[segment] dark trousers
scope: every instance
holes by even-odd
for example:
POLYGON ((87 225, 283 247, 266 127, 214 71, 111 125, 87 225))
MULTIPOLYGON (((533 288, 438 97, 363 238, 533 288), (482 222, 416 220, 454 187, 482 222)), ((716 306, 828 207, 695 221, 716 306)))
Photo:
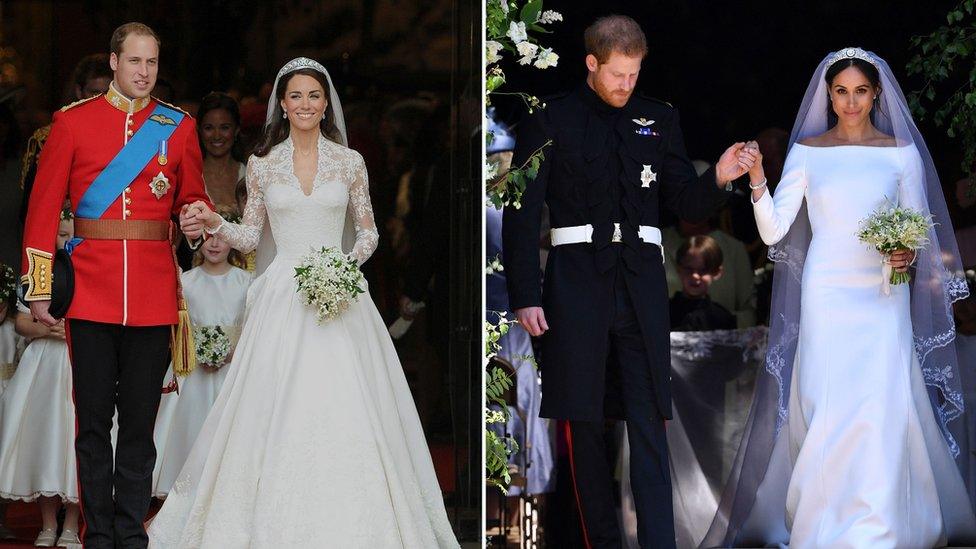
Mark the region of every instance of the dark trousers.
MULTIPOLYGON (((614 289, 615 297, 610 343, 619 362, 623 403, 630 447, 631 482, 638 523, 638 540, 642 548, 675 548, 671 482, 664 420, 655 404, 650 364, 636 314, 622 275, 618 273, 614 289)), ((617 516, 612 477, 604 443, 604 422, 570 421, 571 461, 576 496, 588 545, 595 548, 622 548, 617 516)))
POLYGON ((85 549, 146 548, 149 541, 143 525, 151 499, 152 476, 156 455, 153 439, 154 423, 160 400, 162 383, 170 358, 169 340, 170 326, 135 327, 70 319, 68 323, 77 429, 75 442, 82 509, 85 521, 83 540, 85 549), (118 412, 118 433, 114 459, 110 435, 116 408, 118 412))

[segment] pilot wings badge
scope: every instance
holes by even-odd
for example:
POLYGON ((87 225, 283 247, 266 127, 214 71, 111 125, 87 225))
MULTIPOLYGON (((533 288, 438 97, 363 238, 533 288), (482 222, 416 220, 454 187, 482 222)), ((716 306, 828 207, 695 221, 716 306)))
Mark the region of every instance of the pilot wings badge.
POLYGON ((641 117, 642 118, 632 119, 633 122, 639 126, 635 131, 638 135, 657 135, 657 133, 651 130, 650 126, 654 124, 656 120, 651 120, 641 117))
POLYGON ((153 114, 149 119, 161 125, 176 125, 174 120, 162 114, 153 114))

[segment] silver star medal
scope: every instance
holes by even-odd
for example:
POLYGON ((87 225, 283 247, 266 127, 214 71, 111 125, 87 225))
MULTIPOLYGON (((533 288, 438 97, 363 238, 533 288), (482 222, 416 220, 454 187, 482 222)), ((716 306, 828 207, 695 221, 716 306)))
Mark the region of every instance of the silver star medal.
POLYGON ((651 183, 652 182, 656 182, 657 178, 657 173, 654 172, 651 165, 643 165, 643 169, 641 173, 642 188, 649 188, 651 183))
POLYGON ((159 200, 167 193, 171 186, 167 177, 166 177, 161 170, 149 183, 150 188, 155 197, 159 200))

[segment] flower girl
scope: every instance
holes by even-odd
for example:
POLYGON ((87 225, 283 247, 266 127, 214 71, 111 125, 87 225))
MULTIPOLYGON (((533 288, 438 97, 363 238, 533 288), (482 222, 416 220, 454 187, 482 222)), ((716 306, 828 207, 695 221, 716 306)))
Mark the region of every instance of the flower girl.
MULTIPOLYGON (((195 261, 198 265, 181 276, 183 291, 194 328, 194 336, 198 367, 179 383, 178 393, 164 395, 157 418, 154 436, 157 450, 153 493, 154 497, 165 498, 177 477, 227 374, 225 365, 229 363, 240 331, 247 292, 252 274, 234 265, 243 265, 243 257, 221 238, 210 238, 200 247, 195 261)), ((166 379, 173 379, 171 370, 166 379)), ((228 213, 224 217, 234 221, 228 213)))
MULTIPOLYGON (((78 484, 74 444, 75 434, 75 412, 72 400, 72 376, 63 322, 50 328, 39 322, 34 322, 29 309, 18 303, 16 319, 16 332, 29 340, 16 370, 0 397, 0 498, 24 501, 39 501, 42 518, 42 529, 35 542, 35 546, 49 547, 80 543, 78 536, 79 529, 78 484), (63 502, 66 506, 64 527, 59 538, 57 534, 57 514, 63 502)), ((73 222, 69 213, 64 213, 60 224, 57 240, 59 249, 73 236, 73 222)))
POLYGON ((0 394, 1 396, 16 368, 17 360, 23 345, 23 338, 16 333, 15 324, 18 283, 16 273, 13 268, 0 262, 0 394))
MULTIPOLYGON (((0 264, 0 395, 1 395, 13 374, 23 345, 23 338, 16 333, 15 328, 17 289, 17 278, 15 270, 8 265, 0 264)), ((16 538, 14 533, 5 526, 6 510, 6 503, 0 498, 0 540, 16 538)))

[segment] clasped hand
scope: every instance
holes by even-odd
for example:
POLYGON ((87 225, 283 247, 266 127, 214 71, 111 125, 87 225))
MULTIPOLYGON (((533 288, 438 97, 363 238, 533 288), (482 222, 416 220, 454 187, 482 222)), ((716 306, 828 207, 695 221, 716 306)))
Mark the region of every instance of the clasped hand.
POLYGON ((735 143, 726 150, 719 159, 716 165, 716 181, 719 187, 724 188, 727 183, 734 180, 755 169, 756 164, 761 166, 761 157, 757 144, 753 141, 735 143))
POLYGON ((906 272, 914 260, 915 258, 915 252, 907 249, 898 249, 890 254, 887 259, 887 263, 897 272, 906 272))
POLYGON ((183 206, 179 217, 181 230, 188 239, 195 240, 201 237, 205 228, 215 229, 219 225, 221 220, 220 216, 211 210, 205 202, 201 201, 197 201, 191 204, 183 206))

